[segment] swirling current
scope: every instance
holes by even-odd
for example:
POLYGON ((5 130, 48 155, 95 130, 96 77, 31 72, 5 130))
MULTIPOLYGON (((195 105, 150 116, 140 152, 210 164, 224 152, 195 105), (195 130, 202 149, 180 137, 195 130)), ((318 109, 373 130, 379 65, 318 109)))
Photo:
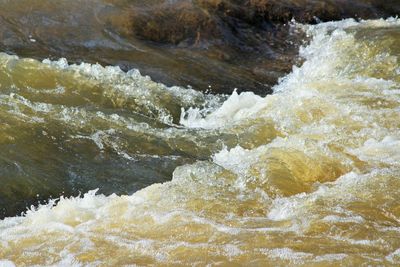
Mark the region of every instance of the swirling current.
POLYGON ((286 266, 290 264, 312 266, 400 265, 400 21, 396 18, 376 20, 357 21, 350 19, 313 25, 293 25, 300 31, 304 31, 310 40, 299 49, 303 64, 294 67, 273 89, 273 94, 262 97, 250 92, 233 92, 231 96, 201 93, 190 88, 170 87, 154 82, 136 70, 125 72, 116 67, 84 63, 70 65, 66 59, 41 61, 0 53, 0 174, 2 181, 0 200, 4 219, 0 221, 0 265, 68 266, 151 265, 223 265, 286 266), (52 199, 29 209, 23 215, 15 216, 15 212, 35 200, 46 200, 52 194, 52 199), (79 190, 82 194, 70 197, 79 190))

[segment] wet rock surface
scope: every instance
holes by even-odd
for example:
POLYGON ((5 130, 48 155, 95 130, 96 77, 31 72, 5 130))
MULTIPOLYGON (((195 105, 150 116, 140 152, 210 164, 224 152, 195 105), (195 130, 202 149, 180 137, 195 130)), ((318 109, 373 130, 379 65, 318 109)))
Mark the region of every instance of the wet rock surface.
POLYGON ((285 1, 267 0, 189 0, 170 1, 158 0, 146 1, 104 0, 57 1, 41 0, 33 2, 28 0, 6 1, 2 0, 1 4, 0 17, 0 51, 41 59, 65 57, 72 62, 97 62, 101 64, 119 65, 123 69, 138 68, 143 74, 150 75, 154 80, 170 85, 191 86, 198 90, 209 90, 211 85, 211 92, 229 93, 235 88, 254 91, 260 94, 270 93, 271 86, 276 83, 277 79, 289 71, 296 60, 297 50, 303 37, 300 33, 294 33, 288 25, 292 18, 299 22, 310 23, 353 17, 366 19, 393 16, 399 13, 400 3, 396 1, 359 0, 355 1, 336 0, 326 1, 298 0, 285 1))

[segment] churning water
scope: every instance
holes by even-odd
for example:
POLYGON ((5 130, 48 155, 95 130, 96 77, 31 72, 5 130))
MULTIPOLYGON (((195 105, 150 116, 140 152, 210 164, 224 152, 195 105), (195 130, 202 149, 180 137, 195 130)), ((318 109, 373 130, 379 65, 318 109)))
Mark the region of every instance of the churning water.
POLYGON ((6 208, 2 214, 8 216, 30 201, 52 193, 54 198, 82 191, 80 196, 60 199, 31 209, 23 216, 5 218, 0 223, 0 264, 33 265, 98 266, 134 264, 175 265, 229 264, 272 265, 303 264, 308 266, 377 264, 382 265, 400 265, 400 78, 400 20, 392 19, 355 22, 350 20, 297 27, 309 34, 310 42, 299 50, 304 60, 302 66, 296 67, 274 87, 274 94, 262 97, 246 92, 229 96, 207 95, 188 88, 170 87, 155 83, 135 70, 125 73, 118 68, 87 64, 69 65, 66 60, 40 62, 0 53, 0 172, 5 178, 0 189, 0 201, 6 208))

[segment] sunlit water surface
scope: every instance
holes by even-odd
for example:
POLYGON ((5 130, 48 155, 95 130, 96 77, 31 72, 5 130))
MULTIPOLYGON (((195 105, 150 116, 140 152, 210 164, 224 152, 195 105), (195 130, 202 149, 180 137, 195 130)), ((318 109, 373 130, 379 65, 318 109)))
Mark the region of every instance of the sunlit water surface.
POLYGON ((311 266, 372 264, 377 265, 400 265, 400 64, 400 22, 396 19, 357 22, 347 20, 310 26, 296 25, 310 35, 311 41, 299 51, 305 62, 301 67, 296 67, 275 86, 273 95, 261 97, 249 92, 228 96, 206 95, 188 88, 170 87, 155 83, 135 70, 125 73, 116 67, 104 67, 89 64, 69 65, 66 60, 40 62, 0 53, 0 157, 1 171, 0 202, 5 214, 18 207, 43 195, 72 195, 79 191, 86 194, 77 197, 63 198, 30 210, 23 216, 5 218, 0 224, 0 264, 33 265, 103 266, 136 264, 173 265, 281 265, 294 264, 311 266))

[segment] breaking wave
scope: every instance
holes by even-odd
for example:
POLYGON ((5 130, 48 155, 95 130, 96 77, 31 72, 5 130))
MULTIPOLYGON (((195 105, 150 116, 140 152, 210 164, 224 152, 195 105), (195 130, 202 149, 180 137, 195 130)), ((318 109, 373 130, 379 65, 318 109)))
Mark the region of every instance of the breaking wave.
MULTIPOLYGON (((392 18, 385 20, 358 21, 346 20, 315 25, 298 25, 312 40, 299 51, 305 63, 296 67, 274 87, 274 94, 262 98, 248 91, 240 94, 234 92, 230 97, 207 95, 189 89, 165 86, 153 82, 136 71, 125 73, 117 68, 85 64, 69 66, 65 60, 39 62, 1 54, 0 88, 11 88, 0 95, 0 118, 35 124, 57 123, 71 139, 90 139, 99 150, 111 149, 121 157, 136 159, 140 155, 191 156, 194 161, 176 167, 171 181, 153 184, 130 195, 104 195, 91 191, 79 197, 63 197, 27 211, 24 216, 5 218, 0 224, 0 265, 103 265, 153 264, 160 265, 222 263, 261 265, 310 264, 330 264, 359 265, 369 263, 381 265, 400 265, 399 241, 400 223, 400 133, 400 68, 398 56, 400 52, 400 20, 392 18), (46 103, 38 101, 45 90, 46 103), (113 111, 108 113, 98 111, 99 107, 113 111), (41 79, 43 71, 49 78, 41 79)), ((10 137, 0 135, 0 140, 14 137, 10 137)))

